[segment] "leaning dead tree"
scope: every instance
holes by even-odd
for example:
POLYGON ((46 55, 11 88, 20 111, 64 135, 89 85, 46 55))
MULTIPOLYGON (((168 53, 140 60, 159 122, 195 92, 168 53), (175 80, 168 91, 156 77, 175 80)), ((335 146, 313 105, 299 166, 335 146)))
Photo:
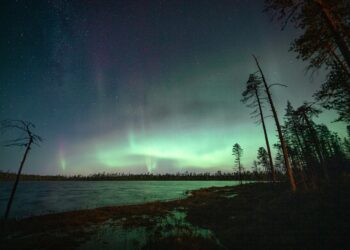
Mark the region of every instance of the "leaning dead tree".
POLYGON ((259 122, 262 124, 267 150, 269 160, 269 164, 271 176, 272 181, 275 182, 275 172, 272 157, 269 140, 268 137, 265 123, 265 119, 262 108, 263 106, 262 99, 260 91, 262 82, 256 74, 251 74, 247 82, 246 88, 243 92, 242 95, 243 97, 241 101, 244 103, 246 103, 252 99, 253 101, 246 106, 250 107, 255 109, 254 110, 251 114, 253 115, 253 118, 259 117, 258 123, 259 122))
POLYGON ((273 115, 277 129, 278 135, 281 144, 285 165, 286 171, 290 182, 291 188, 293 192, 296 191, 296 185, 294 177, 292 171, 291 165, 289 161, 288 155, 287 146, 285 142, 284 136, 283 136, 280 124, 274 104, 272 98, 270 91, 270 87, 274 85, 268 85, 265 77, 258 61, 256 57, 253 55, 255 61, 259 71, 265 90, 273 115))
POLYGON ((41 137, 33 133, 33 130, 36 126, 30 122, 21 120, 4 120, 0 122, 0 131, 5 132, 8 130, 17 130, 19 134, 18 138, 13 139, 6 141, 4 146, 9 147, 16 146, 21 147, 25 147, 25 151, 21 161, 14 185, 12 189, 11 193, 6 209, 4 217, 7 219, 9 215, 11 207, 17 187, 22 170, 32 145, 34 144, 38 146, 42 140, 41 137))

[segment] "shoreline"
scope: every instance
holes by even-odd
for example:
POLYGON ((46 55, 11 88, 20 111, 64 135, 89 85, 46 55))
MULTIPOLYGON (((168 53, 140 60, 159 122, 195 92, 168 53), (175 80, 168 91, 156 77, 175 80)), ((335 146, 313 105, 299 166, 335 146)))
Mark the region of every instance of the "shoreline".
POLYGON ((339 248, 348 241, 347 233, 349 228, 349 185, 334 188, 330 191, 325 190, 294 194, 290 193, 286 184, 253 183, 239 186, 213 187, 190 191, 190 196, 170 201, 159 201, 133 205, 115 206, 74 211, 30 217, 19 220, 1 221, 1 227, 6 230, 1 230, 1 245, 13 249, 48 249, 76 249, 88 242, 99 243, 102 230, 107 224, 109 232, 118 229, 117 235, 105 237, 102 241, 107 246, 115 246, 116 239, 124 232, 133 232, 141 229, 150 233, 137 238, 153 237, 132 249, 176 249, 185 247, 185 249, 218 249, 227 248, 246 249, 258 247, 263 248, 285 248, 324 249, 339 248), (184 215, 181 221, 177 221, 178 225, 171 226, 167 234, 154 236, 161 220, 175 212, 179 211, 184 215), (190 231, 197 231, 206 230, 210 236, 200 236, 190 231))
MULTIPOLYGON (((41 182, 31 181, 29 182, 20 182, 16 200, 9 217, 17 220, 39 215, 52 214, 87 209, 92 209, 113 206, 136 205, 157 201, 170 201, 176 199, 184 199, 190 191, 202 188, 212 187, 231 186, 240 184, 235 181, 130 181, 107 181, 79 182, 72 181, 66 182, 49 181, 41 182)), ((6 194, 11 192, 12 183, 2 183, 0 190, 3 194, 0 206, 5 208, 6 202, 6 194)))

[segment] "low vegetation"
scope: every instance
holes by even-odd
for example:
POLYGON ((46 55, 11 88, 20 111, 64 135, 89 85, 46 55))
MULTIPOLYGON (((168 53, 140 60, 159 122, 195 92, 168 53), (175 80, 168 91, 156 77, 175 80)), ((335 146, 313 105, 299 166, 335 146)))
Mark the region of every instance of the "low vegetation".
POLYGON ((344 176, 335 183, 315 190, 291 193, 286 183, 262 183, 246 184, 234 187, 209 188, 193 191, 187 199, 164 202, 155 202, 137 205, 114 207, 109 207, 46 215, 17 220, 2 221, 1 245, 14 249, 75 249, 88 241, 99 242, 107 247, 117 247, 114 240, 121 237, 130 238, 133 230, 139 228, 137 239, 145 239, 144 242, 127 243, 131 249, 248 249, 255 248, 274 249, 278 248, 295 249, 341 249, 349 240, 347 233, 350 228, 350 192, 349 176, 344 176), (184 214, 183 218, 172 220, 168 219, 175 211, 179 211, 184 214), (101 229, 107 222, 109 226, 109 234, 101 229), (124 233, 112 230, 117 228, 122 228, 124 233), (206 233, 197 233, 204 229, 206 233))

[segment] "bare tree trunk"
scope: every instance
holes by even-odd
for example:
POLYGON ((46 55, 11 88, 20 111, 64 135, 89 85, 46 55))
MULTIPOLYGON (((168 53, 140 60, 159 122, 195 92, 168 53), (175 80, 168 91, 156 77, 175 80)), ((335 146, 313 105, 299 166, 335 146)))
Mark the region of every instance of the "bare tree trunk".
POLYGON ((291 189, 294 193, 296 190, 296 185, 291 166, 288 157, 288 153, 285 141, 282 133, 281 128, 277 114, 273 102, 267 83, 261 68, 257 59, 253 54, 254 59, 261 75, 265 88, 265 89, 271 108, 273 114, 279 137, 283 153, 284 160, 286 169, 289 179, 291 187, 291 189))
POLYGON ((23 166, 30 149, 30 147, 32 143, 33 142, 31 138, 30 139, 26 147, 26 149, 24 155, 20 164, 20 167, 18 171, 14 185, 6 208, 5 217, 4 215, 5 219, 7 219, 10 212, 11 207, 13 200, 17 187, 21 173, 23 166))
POLYGON ((258 175, 258 166, 255 160, 254 162, 254 166, 255 176, 257 179, 258 175))
POLYGON ((240 185, 242 185, 242 181, 241 168, 240 159, 238 159, 238 163, 239 173, 240 185))
POLYGON ((346 42, 342 36, 341 37, 341 32, 338 26, 339 20, 333 16, 330 10, 330 7, 323 1, 325 0, 314 0, 314 1, 319 7, 332 34, 334 39, 348 66, 350 69, 350 50, 346 42))
POLYGON ((271 153, 270 146, 266 129, 263 113, 259 96, 256 89, 255 93, 258 104, 261 120, 263 128, 265 139, 267 150, 269 157, 271 173, 271 177, 274 184, 275 182, 275 174, 272 157, 271 153))

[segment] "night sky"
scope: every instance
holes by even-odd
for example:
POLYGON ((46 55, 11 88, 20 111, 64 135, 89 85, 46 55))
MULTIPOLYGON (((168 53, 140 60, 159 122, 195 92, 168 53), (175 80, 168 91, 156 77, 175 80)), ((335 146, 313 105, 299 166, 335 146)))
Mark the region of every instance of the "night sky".
MULTIPOLYGON (((281 32, 280 24, 271 22, 267 14, 262 12, 263 0, 165 1, 63 1, 19 1, 1 1, 0 12, 0 119, 22 119, 32 121, 37 127, 35 132, 45 139, 40 147, 33 147, 23 172, 41 174, 87 174, 99 172, 156 173, 194 171, 232 171, 233 164, 232 145, 238 142, 244 150, 243 165, 249 169, 260 146, 265 146, 262 130, 250 117, 251 110, 239 101, 249 75, 257 70, 250 54, 256 54, 270 83, 285 83, 289 88, 273 88, 272 92, 281 119, 288 99, 296 107, 306 100, 312 100, 312 94, 317 90, 324 79, 325 73, 321 71, 312 76, 304 73, 307 64, 295 59, 296 55, 288 51, 290 42, 299 33, 290 27, 281 32)), ((25 148, 10 148, 0 147, 0 171, 16 171, 25 148)), ((326 123, 333 130, 345 136, 345 125, 341 123, 328 123, 336 118, 336 113, 326 112, 316 121, 326 123)), ((274 124, 270 117, 267 124, 272 143, 277 141, 274 124)), ((13 132, 1 135, 1 141, 16 136, 13 132)))

